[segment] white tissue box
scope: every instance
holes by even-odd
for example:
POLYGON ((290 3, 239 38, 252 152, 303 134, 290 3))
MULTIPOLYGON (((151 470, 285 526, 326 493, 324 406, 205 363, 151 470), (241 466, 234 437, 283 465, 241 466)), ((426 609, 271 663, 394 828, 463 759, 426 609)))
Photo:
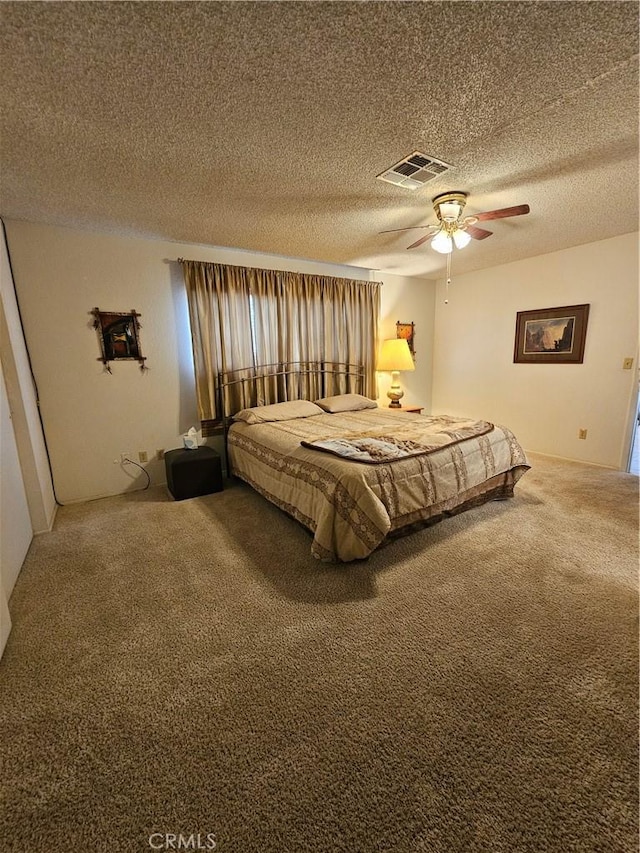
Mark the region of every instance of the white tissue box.
POLYGON ((187 433, 183 435, 183 444, 186 449, 197 449, 199 445, 198 444, 198 436, 197 431, 192 427, 187 433))

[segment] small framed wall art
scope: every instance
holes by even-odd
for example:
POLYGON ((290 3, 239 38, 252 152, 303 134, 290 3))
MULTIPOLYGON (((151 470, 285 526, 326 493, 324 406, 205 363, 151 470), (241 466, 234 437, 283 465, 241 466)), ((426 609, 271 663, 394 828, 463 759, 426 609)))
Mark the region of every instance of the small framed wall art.
POLYGON ((583 363, 589 308, 589 304, 576 305, 518 312, 516 319, 516 328, 514 350, 514 363, 583 363))
POLYGON ((138 319, 140 315, 133 309, 128 312, 106 312, 96 308, 91 312, 94 318, 93 327, 97 330, 102 354, 99 360, 103 362, 107 371, 111 372, 110 362, 126 360, 139 362, 141 370, 145 370, 145 358, 141 353, 139 335, 140 324, 138 319))
POLYGON ((414 337, 415 331, 413 322, 409 323, 402 323, 398 321, 396 324, 396 337, 400 339, 404 339, 407 341, 410 353, 415 360, 414 337))

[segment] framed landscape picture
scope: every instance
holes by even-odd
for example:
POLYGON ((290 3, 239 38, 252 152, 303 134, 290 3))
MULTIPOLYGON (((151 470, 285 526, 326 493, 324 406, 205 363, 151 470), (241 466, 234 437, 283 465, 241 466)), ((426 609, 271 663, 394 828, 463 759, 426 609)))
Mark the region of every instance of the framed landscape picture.
POLYGON ((583 363, 589 308, 588 304, 517 312, 514 352, 514 363, 583 363))

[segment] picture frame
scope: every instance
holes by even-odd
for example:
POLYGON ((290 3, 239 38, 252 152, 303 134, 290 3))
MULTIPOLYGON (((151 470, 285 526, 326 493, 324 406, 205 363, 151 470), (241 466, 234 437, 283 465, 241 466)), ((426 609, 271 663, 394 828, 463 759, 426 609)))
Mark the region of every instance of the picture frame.
POLYGON ((101 349, 101 355, 98 360, 103 362, 107 371, 111 372, 110 361, 136 361, 140 364, 140 368, 144 371, 146 358, 141 353, 139 333, 140 325, 139 320, 140 314, 133 309, 128 312, 101 311, 97 306, 91 313, 94 318, 93 326, 97 330, 101 349))
POLYGON ((576 364, 583 363, 587 328, 590 304, 581 304, 517 312, 514 351, 514 363, 553 363, 576 364))
POLYGON ((397 320, 396 327, 396 337, 407 341, 411 355, 415 360, 415 355, 416 355, 414 346, 415 326, 413 322, 409 323, 402 323, 397 320))

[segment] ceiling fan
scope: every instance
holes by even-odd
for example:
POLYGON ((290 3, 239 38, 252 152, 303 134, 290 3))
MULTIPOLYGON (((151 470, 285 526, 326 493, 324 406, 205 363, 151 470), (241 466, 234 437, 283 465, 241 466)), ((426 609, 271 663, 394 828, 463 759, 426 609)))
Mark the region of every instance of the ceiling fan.
POLYGON ((467 193, 455 191, 440 194, 433 199, 433 206, 438 220, 437 224, 387 230, 378 233, 390 233, 418 229, 430 229, 428 233, 410 245, 407 249, 416 248, 431 239, 431 246, 434 250, 443 254, 451 254, 454 246, 460 250, 470 243, 471 239, 482 240, 490 236, 493 232, 477 226, 478 222, 524 215, 530 212, 530 206, 526 204, 483 212, 469 216, 462 216, 467 198, 467 193))

